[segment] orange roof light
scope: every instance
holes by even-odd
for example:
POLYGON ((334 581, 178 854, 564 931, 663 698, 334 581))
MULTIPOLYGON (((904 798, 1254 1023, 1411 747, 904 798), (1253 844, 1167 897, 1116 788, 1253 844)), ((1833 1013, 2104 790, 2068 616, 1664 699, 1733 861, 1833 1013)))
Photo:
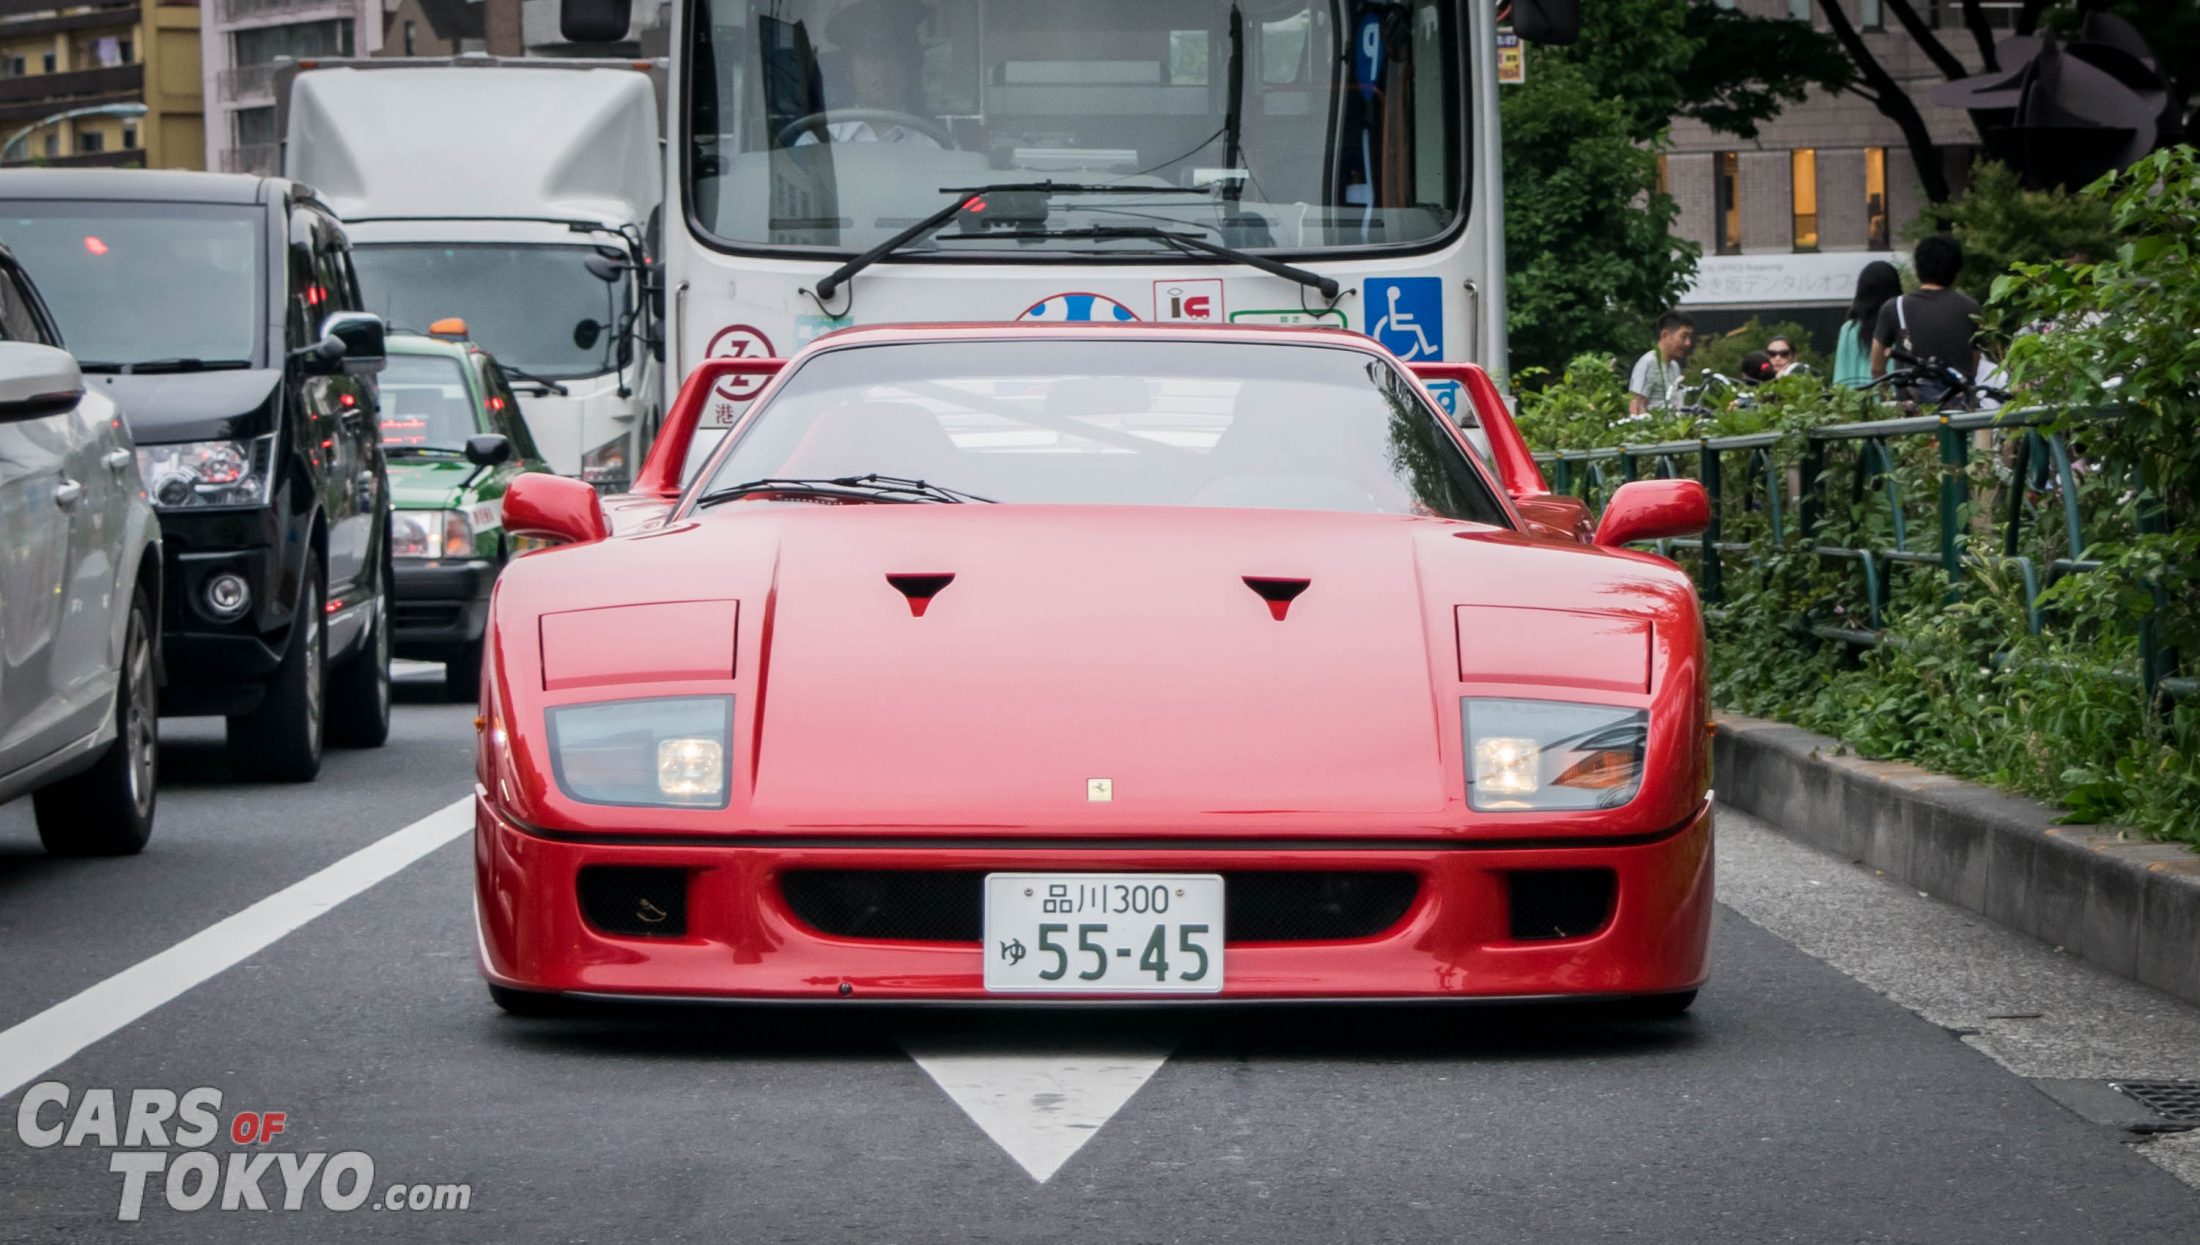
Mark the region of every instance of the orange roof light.
POLYGON ((466 323, 461 317, 446 317, 431 324, 428 330, 431 336, 462 340, 468 336, 468 328, 466 323))

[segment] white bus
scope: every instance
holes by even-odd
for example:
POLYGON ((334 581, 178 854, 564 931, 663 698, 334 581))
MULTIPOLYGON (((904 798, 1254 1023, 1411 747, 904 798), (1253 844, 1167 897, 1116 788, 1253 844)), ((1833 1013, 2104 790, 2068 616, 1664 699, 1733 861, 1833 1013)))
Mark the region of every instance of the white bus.
MULTIPOLYGON (((1499 13, 1489 0, 672 0, 662 272, 669 374, 677 379, 706 356, 780 356, 848 324, 1053 319, 1336 325, 1370 333, 1405 359, 1478 362, 1502 372, 1506 343, 1496 60, 1499 13)), ((595 42, 626 33, 629 0, 562 0, 566 37, 595 42)), ((1516 0, 1511 15, 1524 34, 1564 43, 1578 22, 1573 0, 1516 0)), ((706 421, 730 424, 760 381, 731 380, 719 388, 706 421)))

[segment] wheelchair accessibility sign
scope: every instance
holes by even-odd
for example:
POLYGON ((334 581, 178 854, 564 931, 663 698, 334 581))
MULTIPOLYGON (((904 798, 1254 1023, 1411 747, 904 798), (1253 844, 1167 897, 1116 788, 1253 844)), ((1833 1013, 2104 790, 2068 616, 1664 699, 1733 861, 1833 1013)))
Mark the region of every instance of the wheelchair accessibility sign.
POLYGON ((1371 278, 1363 281, 1363 305, 1372 336, 1403 361, 1441 360, 1444 352, 1442 279, 1437 277, 1404 277, 1400 278, 1371 278))

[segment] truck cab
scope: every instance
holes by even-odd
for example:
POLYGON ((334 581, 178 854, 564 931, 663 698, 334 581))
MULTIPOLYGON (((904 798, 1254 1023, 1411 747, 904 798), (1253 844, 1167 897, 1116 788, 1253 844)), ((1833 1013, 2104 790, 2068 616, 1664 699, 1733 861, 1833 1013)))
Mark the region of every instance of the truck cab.
POLYGON ((450 60, 304 61, 285 71, 278 85, 287 172, 318 187, 348 226, 367 303, 397 329, 421 334, 444 317, 461 317, 527 401, 530 425, 551 468, 614 492, 627 487, 663 409, 645 233, 663 192, 656 97, 651 77, 633 62, 507 60, 471 56, 450 60))
POLYGON ((292 181, 241 175, 113 170, 0 172, 0 229, 36 279, 93 392, 121 407, 164 535, 161 714, 224 715, 231 772, 250 781, 306 781, 318 774, 324 742, 379 747, 389 732, 389 488, 376 422, 376 375, 384 364, 384 325, 363 308, 345 229, 314 191, 292 181))

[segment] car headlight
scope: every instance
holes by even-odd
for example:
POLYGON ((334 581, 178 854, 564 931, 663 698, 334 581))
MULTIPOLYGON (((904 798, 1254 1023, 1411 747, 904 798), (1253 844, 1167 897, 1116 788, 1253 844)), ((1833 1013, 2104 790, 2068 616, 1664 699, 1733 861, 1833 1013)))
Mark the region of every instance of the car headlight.
POLYGON ((1462 706, 1470 807, 1478 811, 1554 811, 1615 808, 1631 800, 1641 786, 1648 726, 1647 711, 1606 705, 1526 700, 1464 699, 1462 706))
POLYGON ((469 516, 463 511, 395 510, 391 512, 391 556, 398 558, 471 558, 475 556, 474 533, 469 516))
POLYGON ((264 504, 271 487, 274 434, 244 441, 211 441, 141 445, 136 450, 140 472, 154 504, 161 509, 264 504))
POLYGON ((627 439, 623 436, 588 451, 581 457, 579 479, 603 491, 614 492, 623 490, 630 478, 627 456, 627 439))
POLYGON ((624 701, 557 707, 548 710, 549 735, 556 778, 561 789, 573 799, 594 804, 719 808, 727 804, 732 697, 701 696, 624 701))

